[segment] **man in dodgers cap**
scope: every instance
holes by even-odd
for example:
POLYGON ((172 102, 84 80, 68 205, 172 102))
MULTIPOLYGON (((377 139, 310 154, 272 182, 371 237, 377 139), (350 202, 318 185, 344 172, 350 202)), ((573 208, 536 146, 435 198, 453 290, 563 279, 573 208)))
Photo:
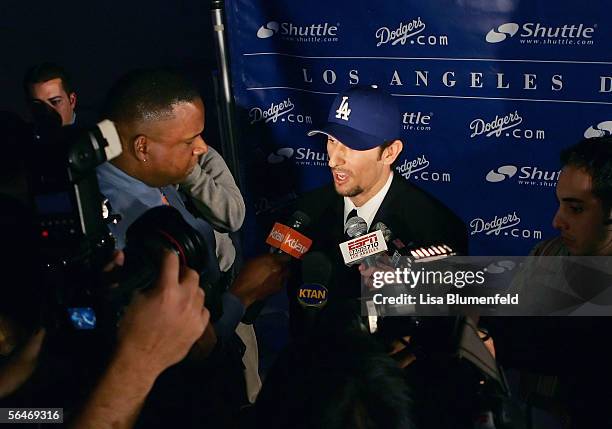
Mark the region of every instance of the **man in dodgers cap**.
POLYGON ((459 218, 439 201, 393 172, 392 168, 403 148, 401 137, 401 113, 393 97, 374 86, 355 86, 337 95, 329 111, 327 123, 309 132, 308 136, 323 135, 327 138, 328 163, 333 177, 333 185, 316 190, 303 198, 299 207, 312 218, 312 228, 313 250, 325 250, 336 265, 336 283, 329 299, 358 296, 360 290, 356 267, 345 268, 337 243, 347 240, 344 236, 344 226, 349 217, 358 216, 365 220, 370 231, 377 222, 382 222, 392 231, 393 235, 407 244, 412 243, 417 247, 445 243, 460 253, 467 254, 467 235, 465 226, 459 218))

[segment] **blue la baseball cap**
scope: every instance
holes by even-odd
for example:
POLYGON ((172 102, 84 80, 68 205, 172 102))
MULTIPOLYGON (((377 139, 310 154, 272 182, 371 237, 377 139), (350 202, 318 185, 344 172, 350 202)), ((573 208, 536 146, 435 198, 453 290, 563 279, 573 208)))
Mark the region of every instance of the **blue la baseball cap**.
POLYGON ((324 134, 337 140, 349 148, 356 150, 368 150, 379 146, 388 141, 399 139, 401 127, 401 117, 399 109, 393 97, 375 86, 355 86, 337 95, 330 109, 327 123, 321 127, 308 132, 308 137, 317 134, 324 134))

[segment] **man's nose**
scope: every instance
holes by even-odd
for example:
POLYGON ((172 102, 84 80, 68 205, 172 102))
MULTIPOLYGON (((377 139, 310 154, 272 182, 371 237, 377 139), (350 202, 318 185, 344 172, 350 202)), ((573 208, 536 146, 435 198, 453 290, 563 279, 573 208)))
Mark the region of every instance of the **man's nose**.
POLYGON ((330 168, 334 168, 344 164, 344 152, 340 145, 335 145, 335 147, 328 149, 328 153, 329 159, 328 164, 330 168))
POLYGON ((561 213, 561 208, 559 208, 554 216, 552 224, 555 229, 562 230, 566 230, 567 228, 567 223, 564 219, 562 214, 561 213))
POLYGON ((195 145, 193 152, 194 155, 199 156, 206 153, 208 150, 208 146, 204 140, 201 136, 199 136, 194 143, 195 145))

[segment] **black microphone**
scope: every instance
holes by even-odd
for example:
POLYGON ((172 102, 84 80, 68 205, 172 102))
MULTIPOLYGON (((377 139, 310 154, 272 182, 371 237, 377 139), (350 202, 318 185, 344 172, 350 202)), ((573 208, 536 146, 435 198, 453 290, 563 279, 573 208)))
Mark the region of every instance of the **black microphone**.
POLYGON ((328 301, 329 287, 332 276, 332 264, 328 257, 322 252, 311 252, 304 256, 302 262, 301 271, 302 283, 297 291, 297 300, 304 310, 306 328, 313 328, 317 322, 319 313, 326 305, 328 301))
MULTIPOLYGON (((269 253, 272 253, 286 256, 286 262, 289 263, 292 258, 301 259, 311 247, 313 241, 301 233, 310 223, 310 217, 302 211, 295 211, 289 219, 284 223, 276 222, 273 227, 265 242, 270 245, 269 253)), ((247 308, 243 317, 242 322, 246 324, 252 324, 255 320, 265 305, 265 301, 261 300, 253 303, 247 308)))

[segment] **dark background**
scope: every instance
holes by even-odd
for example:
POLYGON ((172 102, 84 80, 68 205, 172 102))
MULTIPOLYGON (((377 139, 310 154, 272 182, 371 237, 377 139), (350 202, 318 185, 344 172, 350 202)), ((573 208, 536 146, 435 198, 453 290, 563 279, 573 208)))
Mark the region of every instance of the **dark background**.
POLYGON ((209 1, 177 0, 81 1, 1 0, 0 5, 0 111, 14 111, 24 118, 28 118, 21 82, 25 71, 31 65, 45 61, 52 61, 64 66, 71 75, 78 95, 77 112, 88 116, 96 113, 112 83, 122 74, 134 68, 157 66, 172 66, 185 72, 201 87, 207 107, 208 135, 215 129, 214 94, 212 74, 216 66, 209 1))

